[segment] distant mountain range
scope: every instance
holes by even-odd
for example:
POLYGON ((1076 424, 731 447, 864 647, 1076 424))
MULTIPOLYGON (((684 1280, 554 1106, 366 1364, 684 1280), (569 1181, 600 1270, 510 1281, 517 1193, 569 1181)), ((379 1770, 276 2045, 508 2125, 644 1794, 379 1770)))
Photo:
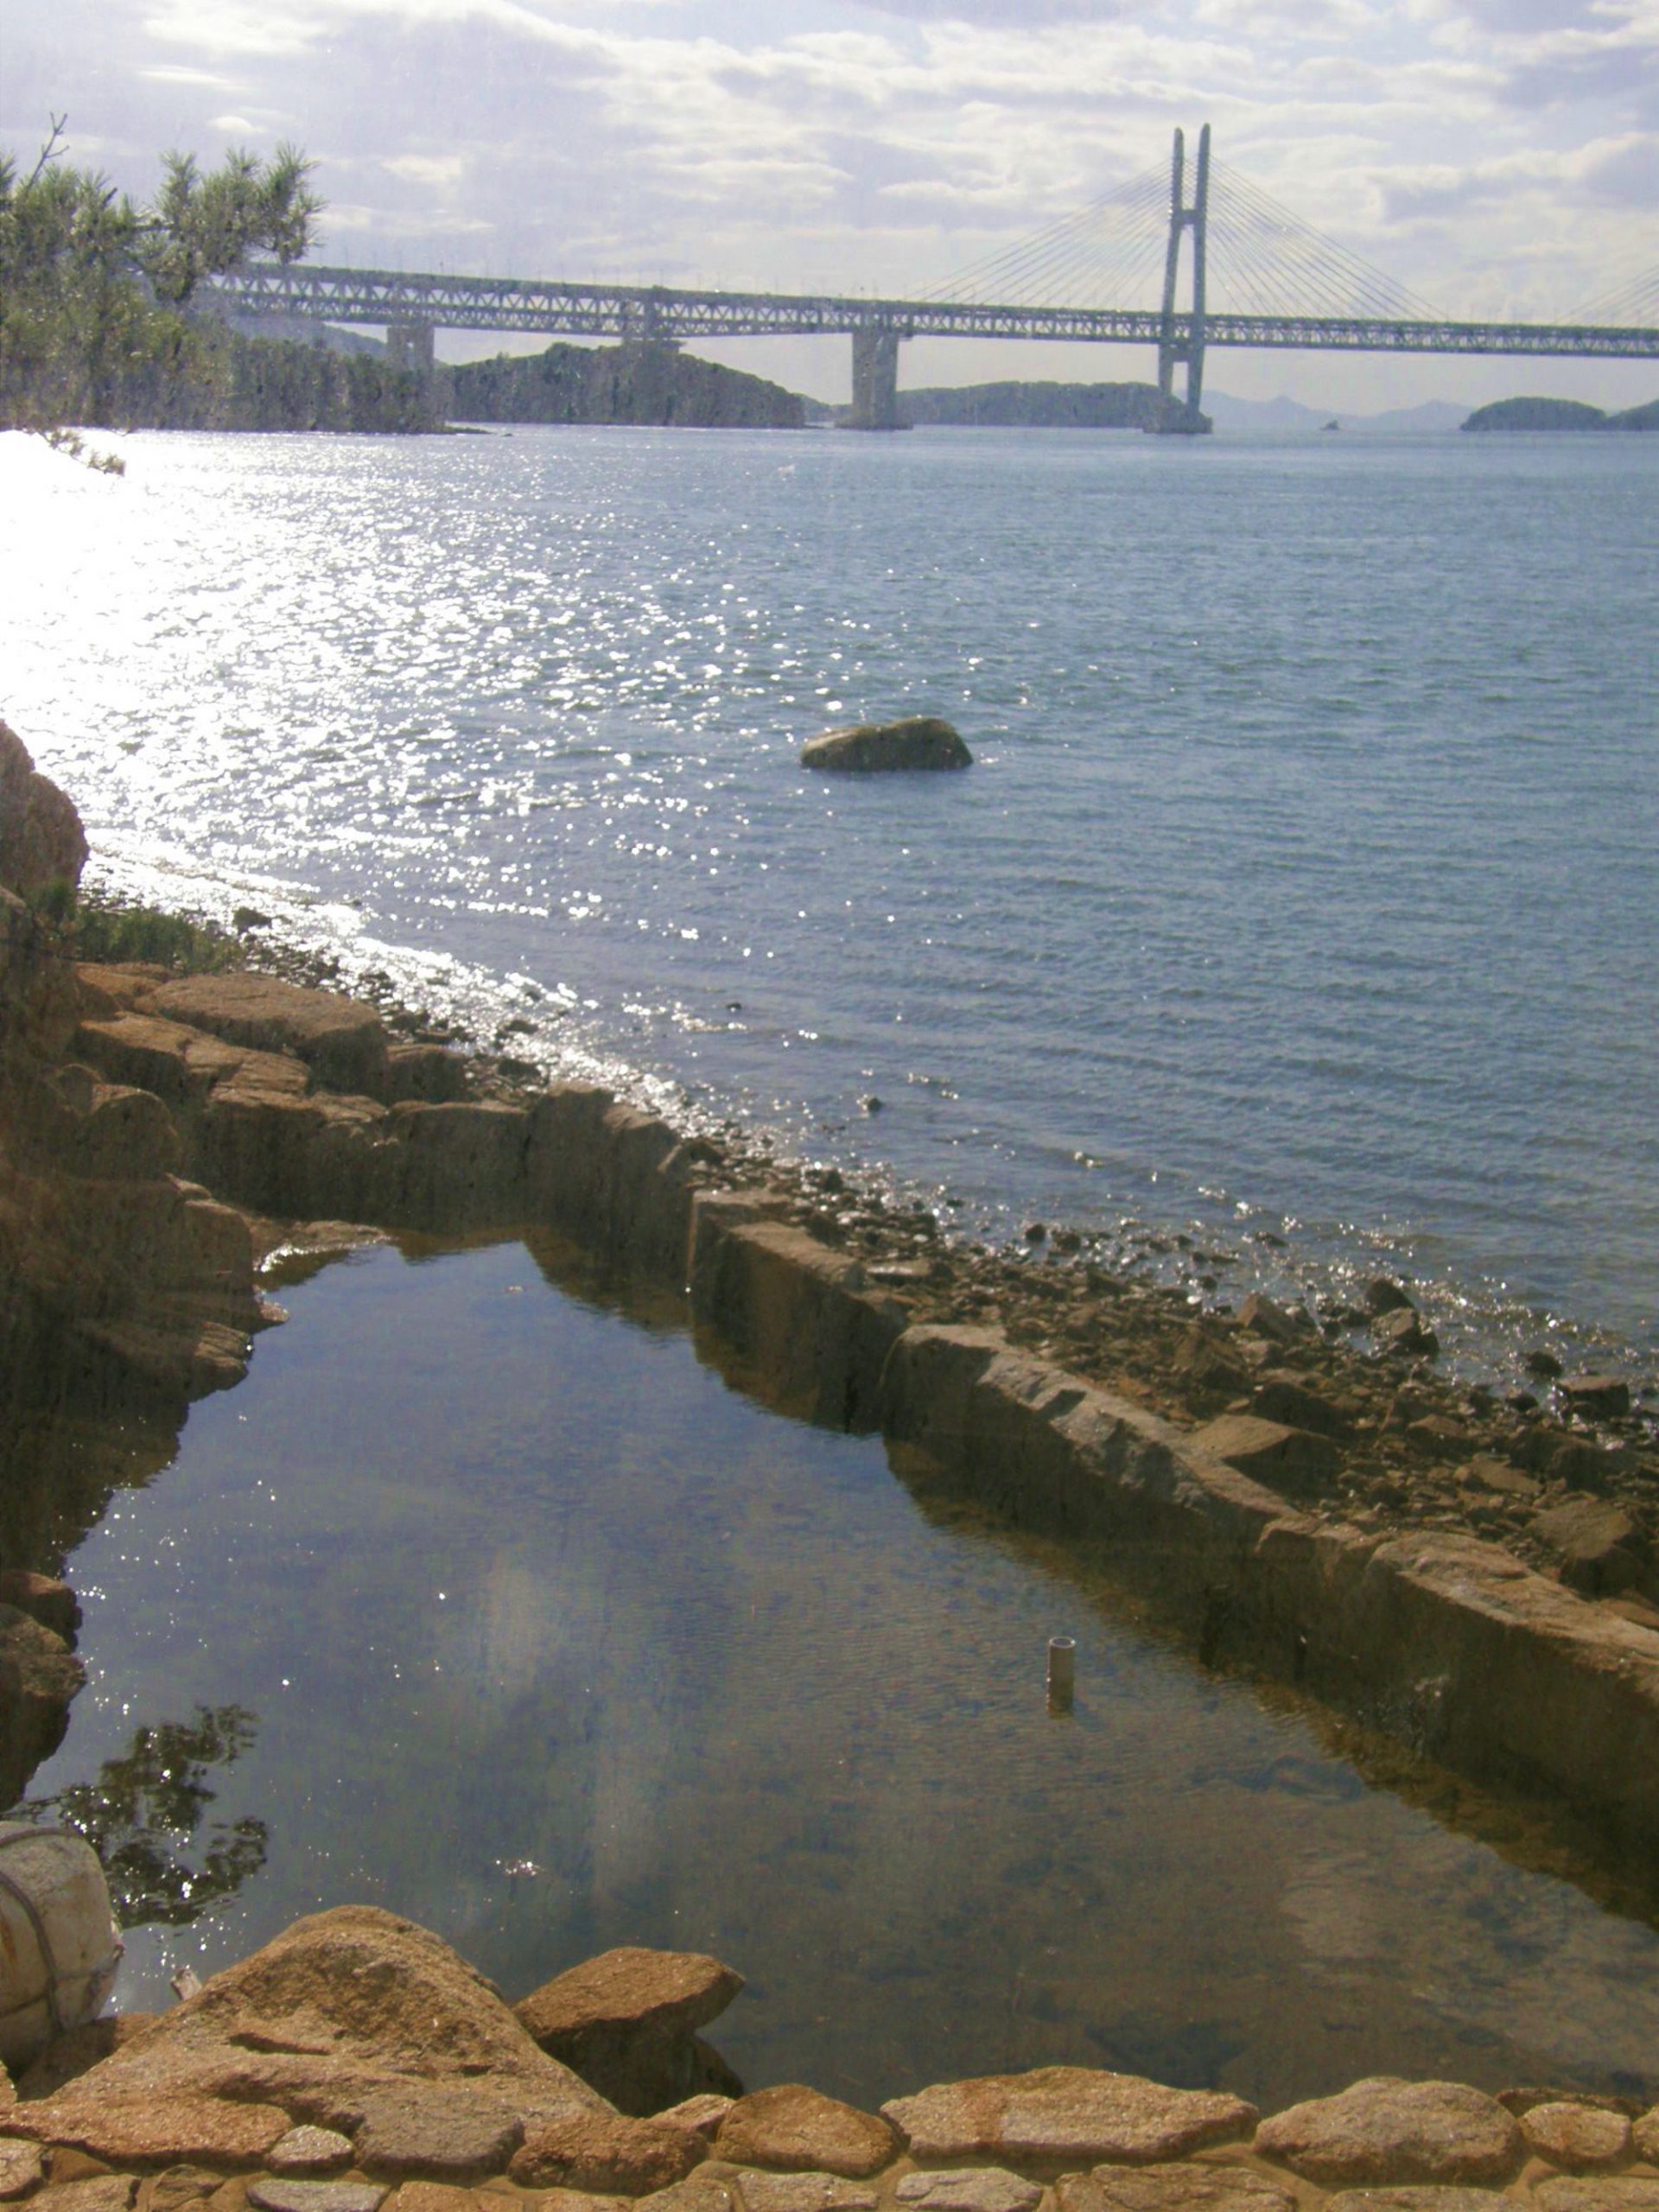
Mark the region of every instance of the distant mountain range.
POLYGON ((1404 435, 1458 430, 1471 411, 1468 404, 1437 400, 1371 414, 1317 409, 1283 396, 1267 401, 1245 400, 1209 390, 1203 403, 1219 429, 1319 430, 1334 422, 1340 429, 1363 429, 1368 432, 1404 435))

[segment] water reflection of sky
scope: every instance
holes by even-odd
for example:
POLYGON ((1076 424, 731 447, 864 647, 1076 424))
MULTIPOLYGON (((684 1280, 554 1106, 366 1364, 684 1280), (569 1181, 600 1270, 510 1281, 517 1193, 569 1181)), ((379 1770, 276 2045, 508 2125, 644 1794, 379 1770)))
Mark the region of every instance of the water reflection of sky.
POLYGON ((193 1409, 176 1465, 117 1504, 74 1561, 93 1680, 37 1793, 88 1780, 144 1726, 233 1703, 257 1717, 254 1741, 211 1772, 213 1821, 268 1822, 268 1859, 219 1915, 192 1929, 135 1930, 123 2003, 158 2003, 181 1956, 211 1968, 322 1904, 376 1900, 435 1928, 513 1996, 583 1955, 620 1941, 714 1950, 750 1978, 716 2039, 750 2082, 804 2078, 865 2101, 951 2075, 1062 2061, 1109 2064, 1281 2101, 1376 2071, 1659 2088, 1659 1936, 1365 1784, 1300 1718, 1161 1649, 1038 1546, 985 1532, 943 1500, 901 1486, 878 1443, 801 1428, 731 1393, 687 1344, 552 1288, 519 1245, 410 1263, 390 1249, 363 1255, 285 1294, 294 1319, 260 1340, 249 1382, 193 1409), (1045 1643, 1056 1631, 1077 1637, 1079 1695, 1071 1720, 1050 1719, 1041 1694, 1045 1643))

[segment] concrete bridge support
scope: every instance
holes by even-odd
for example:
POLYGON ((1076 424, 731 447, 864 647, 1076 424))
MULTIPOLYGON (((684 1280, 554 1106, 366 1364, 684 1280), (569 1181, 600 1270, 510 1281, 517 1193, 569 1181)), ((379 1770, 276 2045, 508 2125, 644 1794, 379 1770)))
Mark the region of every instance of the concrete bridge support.
POLYGON ((853 332, 853 401, 847 428, 868 431, 893 431, 905 427, 898 412, 898 361, 900 333, 891 328, 867 327, 853 332))
POLYGON ((391 322, 386 327, 387 363, 395 370, 410 372, 417 376, 423 390, 431 385, 435 370, 435 326, 426 321, 391 322))

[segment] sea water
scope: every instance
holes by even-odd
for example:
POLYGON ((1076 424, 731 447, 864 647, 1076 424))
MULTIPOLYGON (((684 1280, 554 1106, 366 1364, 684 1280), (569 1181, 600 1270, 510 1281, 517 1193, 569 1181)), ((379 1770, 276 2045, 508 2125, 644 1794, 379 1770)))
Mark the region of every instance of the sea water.
POLYGON ((1659 441, 1611 436, 1158 440, 1131 434, 926 431, 897 437, 550 429, 427 440, 146 435, 121 439, 125 478, 94 477, 29 441, 0 440, 10 526, 0 632, 9 719, 82 808, 106 880, 231 916, 239 906, 547 1066, 583 1067, 904 1179, 980 1230, 1065 1218, 1099 1235, 1104 1254, 1225 1299, 1255 1281, 1340 1294, 1378 1269, 1416 1286, 1455 1359, 1503 1372, 1548 1332, 1571 1358, 1654 1364, 1659 1338, 1659 441), (956 721, 977 757, 968 774, 849 780, 802 772, 799 745, 826 725, 918 710, 956 721))

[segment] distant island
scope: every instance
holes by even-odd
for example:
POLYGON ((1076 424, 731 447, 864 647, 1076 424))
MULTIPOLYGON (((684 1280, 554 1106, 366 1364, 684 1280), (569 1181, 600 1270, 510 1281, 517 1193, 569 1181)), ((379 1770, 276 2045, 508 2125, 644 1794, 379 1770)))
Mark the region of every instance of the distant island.
POLYGON ((779 385, 683 353, 671 342, 635 343, 598 348, 557 341, 533 356, 505 355, 454 366, 445 372, 449 388, 448 411, 460 421, 477 423, 583 423, 712 428, 802 428, 807 421, 807 402, 779 385))
POLYGON ((1519 397, 1484 406, 1471 415, 1460 427, 1467 432, 1515 431, 1605 430, 1659 431, 1659 400, 1611 414, 1587 404, 1570 400, 1537 397, 1519 397))

